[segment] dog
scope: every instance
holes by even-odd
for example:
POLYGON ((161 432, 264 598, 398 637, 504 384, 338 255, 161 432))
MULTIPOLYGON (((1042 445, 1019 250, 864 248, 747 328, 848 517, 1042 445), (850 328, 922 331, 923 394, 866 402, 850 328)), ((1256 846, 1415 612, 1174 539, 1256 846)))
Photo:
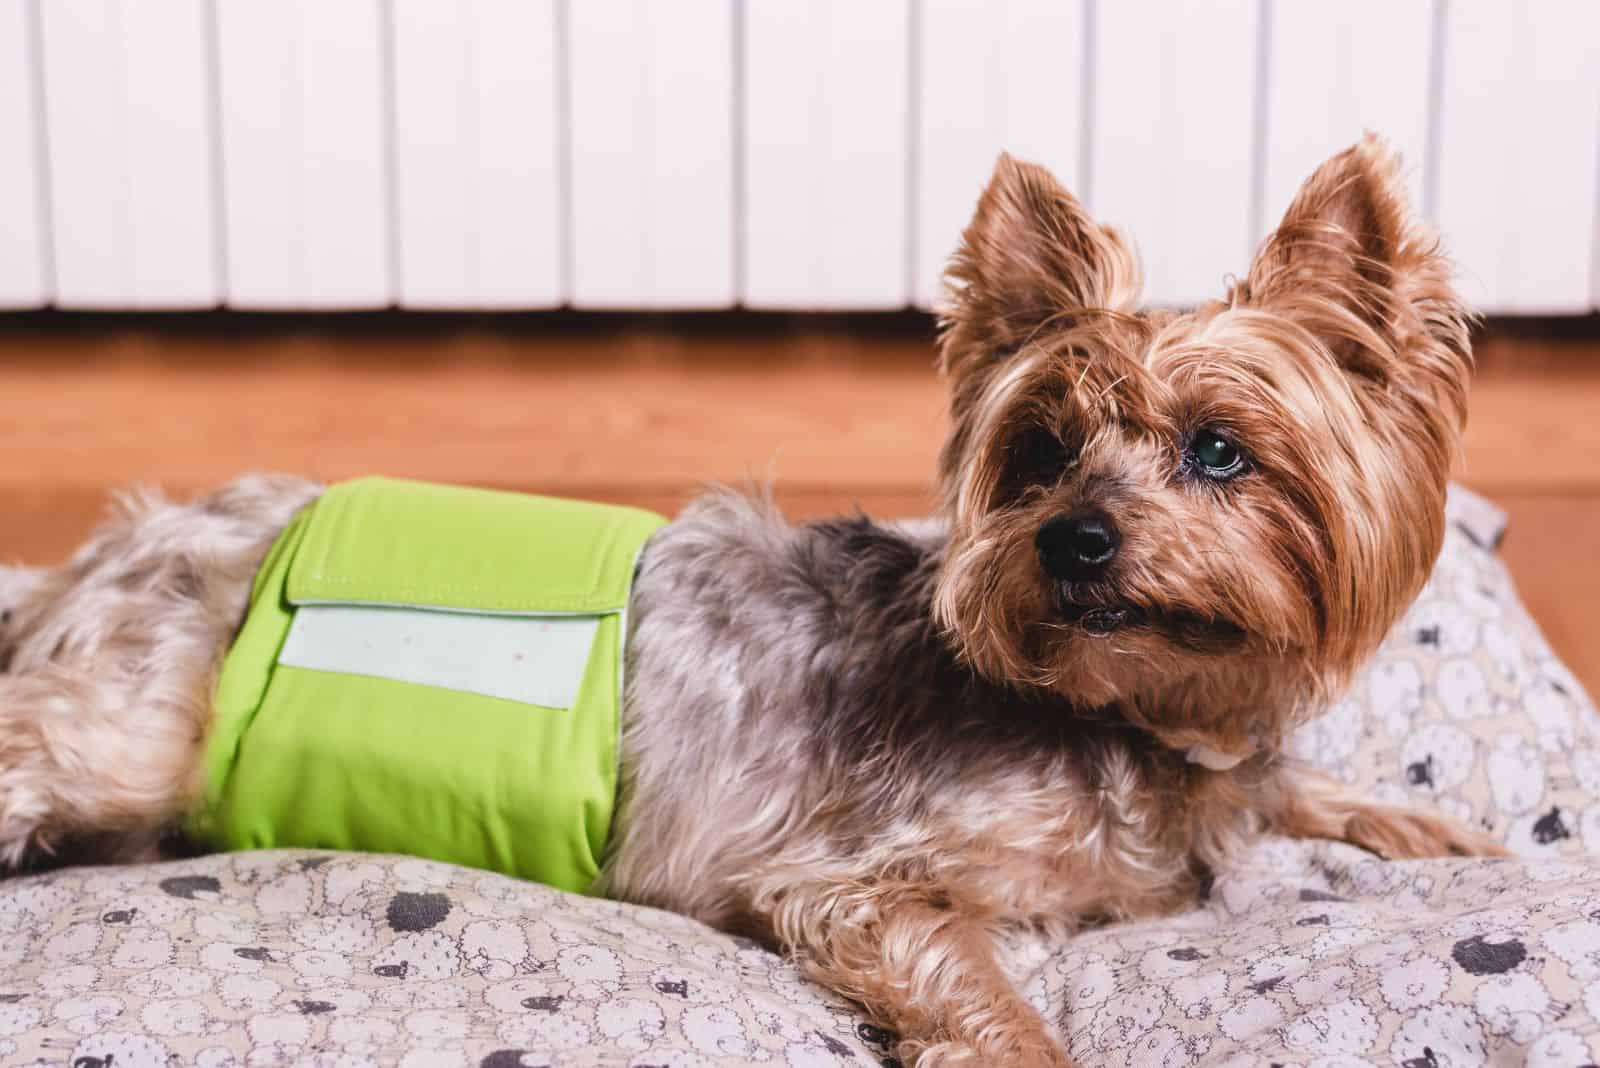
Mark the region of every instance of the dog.
MULTIPOLYGON (((881 524, 859 515, 789 526, 758 496, 713 490, 649 539, 630 592, 618 813, 596 890, 766 940, 899 1035, 897 1054, 909 1065, 1065 1066, 1068 1056, 1006 975, 999 937, 1022 927, 1060 935, 1084 924, 1162 913, 1195 901, 1207 877, 1259 833, 1339 839, 1393 858, 1501 852, 1491 840, 1435 814, 1377 803, 1317 777, 1282 754, 1285 734, 1334 695, 1417 595, 1442 545, 1446 484, 1465 419, 1472 318, 1452 287, 1450 263, 1408 206, 1396 155, 1371 136, 1319 167, 1225 297, 1186 312, 1140 311, 1140 267, 1126 238, 1094 220, 1046 170, 1002 156, 948 270, 938 356, 949 386, 950 430, 938 460, 939 516, 928 524, 881 524)), ((249 477, 188 505, 136 497, 59 570, 9 572, 0 683, 0 858, 14 866, 42 850, 73 847, 97 860, 146 857, 195 800, 216 675, 270 544, 322 488, 295 478, 249 477)))

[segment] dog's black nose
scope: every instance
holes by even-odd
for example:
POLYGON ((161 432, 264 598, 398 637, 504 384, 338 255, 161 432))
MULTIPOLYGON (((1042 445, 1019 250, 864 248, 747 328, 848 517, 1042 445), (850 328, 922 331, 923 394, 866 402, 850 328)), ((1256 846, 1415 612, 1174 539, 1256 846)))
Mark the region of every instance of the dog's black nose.
POLYGON ((1035 542, 1043 568, 1051 577, 1060 580, 1087 580, 1097 577, 1115 556, 1120 540, 1116 527, 1109 518, 1095 511, 1054 517, 1040 527, 1035 542))

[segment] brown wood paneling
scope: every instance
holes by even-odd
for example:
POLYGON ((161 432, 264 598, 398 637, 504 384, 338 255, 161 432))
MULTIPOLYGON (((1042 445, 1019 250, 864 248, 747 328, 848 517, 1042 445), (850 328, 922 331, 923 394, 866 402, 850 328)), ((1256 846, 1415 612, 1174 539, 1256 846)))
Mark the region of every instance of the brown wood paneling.
POLYGON ((1508 511, 1509 527, 1500 551, 1515 579, 1524 602, 1557 653, 1595 696, 1600 698, 1600 495, 1499 494, 1492 498, 1508 511))
POLYGON ((150 480, 186 489, 212 484, 249 469, 289 470, 329 478, 378 471, 415 477, 521 486, 561 492, 611 485, 668 495, 707 480, 776 478, 814 492, 840 485, 898 489, 926 481, 941 430, 941 394, 926 341, 896 338, 866 349, 848 334, 793 333, 757 338, 711 336, 698 348, 671 334, 625 332, 515 338, 470 329, 437 337, 322 334, 228 338, 134 330, 104 335, 0 339, 0 387, 9 401, 0 412, 0 489, 40 484, 94 486, 150 480))

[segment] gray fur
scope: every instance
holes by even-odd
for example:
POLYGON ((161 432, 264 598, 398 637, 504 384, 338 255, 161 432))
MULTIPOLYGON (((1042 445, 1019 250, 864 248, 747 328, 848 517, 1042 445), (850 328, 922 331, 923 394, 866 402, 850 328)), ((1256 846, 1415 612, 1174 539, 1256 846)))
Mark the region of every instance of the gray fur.
POLYGON ((684 911, 721 926, 760 927, 751 889, 758 876, 785 870, 816 873, 834 863, 890 869, 912 863, 937 866, 938 838, 977 811, 1005 812, 1006 798, 1067 782, 1089 784, 1097 767, 1181 769, 1182 760, 1115 716, 1087 714, 1050 693, 997 686, 961 663, 934 623, 931 601, 947 535, 939 522, 877 524, 861 515, 791 527, 761 501, 723 491, 703 497, 652 539, 641 562, 631 604, 621 803, 603 886, 615 896, 684 911))

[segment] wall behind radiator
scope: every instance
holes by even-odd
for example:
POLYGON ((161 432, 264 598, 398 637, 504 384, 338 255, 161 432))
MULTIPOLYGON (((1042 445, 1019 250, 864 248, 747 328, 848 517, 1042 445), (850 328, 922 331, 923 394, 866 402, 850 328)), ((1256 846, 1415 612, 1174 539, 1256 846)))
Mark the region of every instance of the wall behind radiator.
POLYGON ((1584 0, 658 0, 0 0, 0 308, 728 308, 860 309, 931 305, 941 269, 1000 147, 1049 165, 1101 215, 1139 238, 1153 302, 1184 305, 1220 293, 1315 163, 1372 127, 1403 148, 1414 193, 1462 265, 1464 288, 1483 310, 1505 314, 1584 314, 1600 304, 1600 3, 1584 0))

